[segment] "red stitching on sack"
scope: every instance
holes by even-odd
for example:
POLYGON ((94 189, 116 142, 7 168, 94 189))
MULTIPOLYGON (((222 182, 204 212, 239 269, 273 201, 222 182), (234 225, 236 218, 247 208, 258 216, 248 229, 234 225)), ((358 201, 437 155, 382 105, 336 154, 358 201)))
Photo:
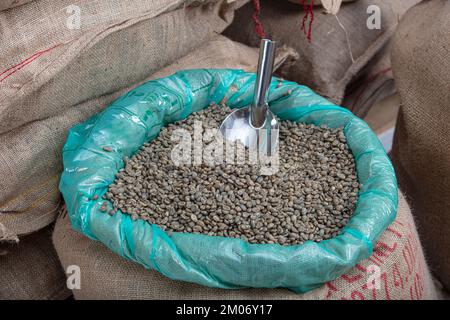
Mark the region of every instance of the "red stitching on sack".
POLYGON ((8 72, 10 72, 0 79, 0 83, 9 77, 29 64, 44 54, 48 52, 61 45, 62 44, 58 44, 50 48, 40 51, 37 52, 32 55, 19 63, 7 69, 0 73, 0 76, 8 72))
POLYGON ((301 4, 305 13, 302 20, 302 25, 301 29, 307 38, 307 39, 311 44, 312 40, 312 26, 314 19, 314 0, 311 0, 309 7, 305 2, 305 0, 301 0, 301 4), (309 23, 308 28, 306 28, 306 24, 308 17, 310 15, 310 19, 309 23))
POLYGON ((266 38, 266 34, 265 34, 263 26, 259 18, 260 14, 260 10, 261 8, 259 0, 253 0, 254 11, 252 17, 255 27, 255 31, 258 35, 258 36, 262 38, 266 38))
POLYGON ((34 58, 30 60, 25 63, 24 63, 19 67, 15 69, 4 77, 0 79, 0 83, 4 80, 9 77, 29 64, 39 57, 40 56, 35 56, 34 58))
POLYGON ((0 72, 0 76, 12 69, 14 69, 14 68, 19 66, 23 64, 27 61, 33 58, 36 58, 34 57, 38 54, 33 54, 33 55, 24 60, 17 64, 7 69, 1 73, 0 72))

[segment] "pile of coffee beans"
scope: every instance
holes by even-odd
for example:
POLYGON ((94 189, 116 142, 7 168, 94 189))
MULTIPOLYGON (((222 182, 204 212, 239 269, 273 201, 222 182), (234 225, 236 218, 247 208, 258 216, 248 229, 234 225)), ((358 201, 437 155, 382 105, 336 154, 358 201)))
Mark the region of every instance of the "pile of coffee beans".
POLYGON ((271 175, 261 175, 260 165, 248 163, 233 164, 225 163, 214 164, 173 163, 173 150, 180 141, 173 138, 175 131, 181 129, 194 135, 195 124, 201 122, 202 130, 217 129, 230 110, 223 106, 211 106, 163 129, 155 140, 142 146, 141 150, 130 159, 125 159, 126 166, 120 170, 105 196, 112 201, 114 209, 107 212, 112 215, 117 210, 130 214, 133 220, 142 219, 158 226, 167 232, 187 232, 244 239, 250 243, 275 243, 283 245, 300 244, 308 240, 319 241, 336 236, 352 215, 356 204, 360 187, 356 175, 354 159, 346 144, 346 138, 341 128, 335 129, 285 121, 280 122, 279 163, 278 171, 271 175))

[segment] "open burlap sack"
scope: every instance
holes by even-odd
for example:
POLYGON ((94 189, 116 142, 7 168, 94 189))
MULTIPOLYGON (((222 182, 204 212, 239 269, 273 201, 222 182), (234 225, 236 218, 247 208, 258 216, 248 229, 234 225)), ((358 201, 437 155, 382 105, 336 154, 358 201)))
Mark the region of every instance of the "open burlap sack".
POLYGON ((0 244, 0 300, 17 300, 22 299, 26 300, 35 299, 64 299, 71 296, 71 292, 67 287, 65 274, 52 243, 51 236, 53 230, 53 226, 49 226, 37 232, 22 238, 20 244, 0 244))
MULTIPOLYGON (((394 32, 400 18, 408 8, 416 4, 420 0, 396 0, 392 1, 372 0, 359 0, 354 2, 342 4, 337 15, 329 14, 323 14, 321 7, 314 7, 314 20, 312 24, 312 39, 311 44, 301 29, 305 13, 300 5, 285 1, 261 0, 260 20, 266 33, 274 39, 295 49, 300 55, 300 59, 294 64, 281 70, 279 74, 287 79, 292 80, 310 87, 319 94, 328 98, 335 103, 340 105, 345 94, 345 90, 350 82, 358 77, 363 69, 386 44, 394 32), (367 13, 368 5, 377 5, 380 9, 380 29, 368 29, 367 21, 372 14, 367 13)), ((237 10, 235 20, 226 30, 224 34, 234 40, 253 46, 257 46, 259 41, 252 21, 253 7, 250 3, 237 10)), ((372 86, 371 90, 377 90, 372 86)))
POLYGON ((400 185, 408 194, 430 265, 436 276, 450 292, 450 239, 449 235, 450 225, 450 1, 435 0, 424 2, 410 10, 401 22, 393 42, 392 64, 396 83, 401 99, 401 105, 397 123, 392 154, 400 185))
POLYGON ((81 288, 73 291, 75 299, 252 299, 256 300, 265 299, 355 299, 437 299, 437 294, 426 263, 411 213, 404 198, 400 193, 398 211, 396 220, 380 238, 371 257, 359 264, 347 274, 317 289, 305 294, 297 294, 285 289, 250 289, 230 290, 211 288, 185 282, 171 280, 152 270, 147 270, 137 264, 126 260, 115 254, 100 243, 91 240, 72 230, 68 215, 62 215, 57 221, 53 237, 55 246, 63 266, 79 265, 81 273, 81 288))
POLYGON ((17 235, 26 234, 44 227, 54 220, 59 198, 57 187, 61 161, 60 151, 68 128, 97 112, 115 97, 114 93, 144 79, 154 72, 178 59, 207 41, 223 30, 231 21, 234 9, 247 0, 220 0, 200 2, 195 0, 196 5, 183 7, 194 1, 169 0, 116 2, 112 5, 105 1, 77 1, 76 5, 81 9, 81 29, 70 29, 66 26, 69 15, 64 8, 72 4, 70 0, 59 1, 37 0, 16 8, 0 12, 0 142, 0 176, 7 177, 0 186, 0 241, 17 239, 17 235))
MULTIPOLYGON (((0 240, 18 241, 17 234, 25 234, 41 228, 54 220, 61 199, 58 186, 62 165, 61 151, 66 138, 67 131, 71 126, 88 118, 105 107, 120 95, 146 80, 153 79, 165 76, 184 68, 197 68, 208 67, 227 68, 234 67, 241 68, 247 71, 254 71, 258 57, 256 51, 244 45, 233 42, 222 36, 216 35, 208 42, 201 46, 195 51, 162 70, 158 71, 135 85, 85 101, 70 108, 58 115, 31 123, 6 133, 0 136, 8 144, 0 144, 0 173, 7 178, 13 176, 14 180, 6 180, 0 188, 2 197, 10 200, 1 203, 0 224, 0 240)), ((295 52, 288 48, 283 47, 277 52, 276 67, 289 59, 295 58, 295 52)))

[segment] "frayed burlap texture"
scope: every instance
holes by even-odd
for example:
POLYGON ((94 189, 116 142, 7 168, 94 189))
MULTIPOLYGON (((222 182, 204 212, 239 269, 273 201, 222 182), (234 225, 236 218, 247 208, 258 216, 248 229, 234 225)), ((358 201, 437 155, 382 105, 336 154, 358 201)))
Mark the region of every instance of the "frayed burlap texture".
MULTIPOLYGON (((279 71, 279 75, 286 78, 308 86, 321 95, 340 105, 346 92, 347 86, 358 78, 378 52, 385 46, 394 32, 400 18, 408 8, 416 4, 420 0, 395 0, 391 1, 373 0, 361 0, 342 4, 337 14, 323 14, 322 7, 314 7, 314 20, 312 24, 312 38, 310 43, 302 30, 302 21, 305 15, 302 6, 287 1, 267 0, 261 0, 260 20, 264 28, 265 33, 281 43, 292 47, 299 53, 300 57, 296 63, 279 71), (380 29, 369 29, 366 24, 370 16, 367 12, 368 5, 377 5, 380 9, 380 29)), ((252 23, 253 8, 250 2, 238 10, 232 24, 226 29, 224 34, 231 39, 253 46, 258 46, 259 38, 252 23)), ((379 88, 371 86, 365 90, 376 90, 379 88)))
POLYGON ((50 226, 42 230, 22 238, 19 244, 0 244, 0 300, 30 300, 65 299, 71 296, 71 291, 67 289, 65 273, 62 268, 52 243, 51 236, 54 227, 50 226))
POLYGON ((70 0, 59 1, 37 0, 16 8, 0 12, 0 142, 0 176, 4 177, 0 190, 0 241, 6 240, 41 229, 53 221, 60 199, 57 187, 61 168, 61 150, 68 128, 99 111, 132 84, 142 81, 153 73, 202 45, 219 33, 231 22, 234 10, 247 0, 184 1, 178 0, 138 1, 116 2, 112 5, 105 1, 77 1, 76 5, 81 9, 81 29, 71 29, 66 26, 69 15, 64 8, 73 4, 70 0))
POLYGON ((57 221, 53 237, 54 244, 64 268, 71 264, 79 265, 81 272, 81 288, 73 291, 75 299, 251 299, 255 300, 270 299, 290 299, 307 300, 328 299, 339 300, 344 299, 357 300, 436 299, 437 294, 426 263, 411 213, 404 197, 400 194, 398 211, 396 220, 380 238, 371 257, 359 264, 347 274, 317 289, 304 294, 296 294, 286 289, 250 289, 230 290, 211 288, 185 282, 171 280, 153 270, 148 270, 137 264, 126 260, 115 254, 99 242, 93 241, 72 230, 68 215, 62 215, 57 221))
POLYGON ((442 0, 425 1, 410 10, 401 22, 393 42, 392 63, 396 85, 401 98, 401 103, 394 140, 392 155, 401 188, 405 190, 412 206, 427 257, 434 274, 449 291, 450 289, 450 239, 449 235, 450 225, 450 2, 442 0))

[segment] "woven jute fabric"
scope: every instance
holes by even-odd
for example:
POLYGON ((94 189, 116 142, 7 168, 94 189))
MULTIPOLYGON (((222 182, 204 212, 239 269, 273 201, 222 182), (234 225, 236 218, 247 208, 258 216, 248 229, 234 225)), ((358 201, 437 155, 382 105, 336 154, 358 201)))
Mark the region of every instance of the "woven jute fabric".
POLYGON ((392 48, 391 41, 379 51, 361 71, 359 76, 347 85, 345 96, 341 105, 351 110, 356 115, 361 118, 364 118, 375 104, 388 97, 396 93, 395 83, 393 76, 390 57, 392 48))
MULTIPOLYGON (((312 24, 311 42, 309 42, 302 29, 302 22, 305 16, 302 6, 287 1, 265 0, 260 0, 260 14, 259 18, 266 34, 281 43, 292 47, 299 53, 300 57, 296 63, 280 70, 279 74, 287 79, 309 86, 316 92, 337 104, 341 104, 349 84, 368 72, 365 68, 387 44, 405 11, 420 0, 394 0, 390 1, 376 0, 360 0, 342 4, 337 14, 323 14, 323 7, 314 7, 314 20, 312 24), (376 5, 380 10, 380 29, 369 29, 367 23, 372 14, 367 13, 368 5, 376 5)), ((252 22, 253 8, 250 2, 237 11, 233 23, 227 28, 224 34, 234 40, 253 46, 258 46, 259 40, 252 22)), ((378 87, 371 86, 367 88, 365 94, 370 94, 367 90, 376 91, 378 87)), ((310 16, 305 24, 308 29, 310 16)))
POLYGON ((11 10, 0 12, 0 86, 0 133, 6 132, 29 122, 39 120, 53 116, 83 101, 115 91, 141 80, 150 74, 180 58, 224 29, 232 20, 234 10, 245 1, 239 0, 229 1, 225 0, 205 1, 179 0, 137 0, 122 2, 92 1, 84 0, 74 3, 70 0, 55 1, 47 0, 36 0, 11 10))
POLYGON ((0 244, 0 300, 17 300, 21 299, 28 300, 67 299, 72 293, 67 287, 65 274, 62 268, 55 250, 53 246, 51 236, 54 227, 50 226, 35 233, 23 237, 19 243, 0 244))
POLYGON ((73 291, 75 299, 253 299, 257 300, 264 299, 347 299, 354 300, 365 299, 369 300, 382 299, 437 299, 437 293, 429 272, 410 210, 403 196, 399 193, 399 206, 396 220, 379 239, 371 257, 355 266, 350 272, 332 281, 317 289, 304 294, 296 294, 286 289, 249 289, 229 290, 205 287, 200 285, 168 279, 154 270, 148 270, 137 264, 126 260, 115 254, 99 242, 93 241, 72 230, 68 215, 61 216, 57 221, 53 237, 54 244, 64 267, 74 264, 79 266, 81 271, 81 288, 73 291))
MULTIPOLYGON (((65 141, 67 132, 70 127, 86 119, 101 110, 122 94, 145 81, 167 76, 179 70, 190 68, 239 68, 248 71, 255 71, 258 56, 257 51, 242 44, 236 43, 220 35, 215 35, 211 40, 200 46, 196 50, 139 82, 120 90, 87 100, 66 110, 58 115, 32 123, 2 135, 9 144, 0 144, 0 172, 6 177, 13 177, 14 179, 5 181, 1 188, 0 196, 6 197, 10 195, 11 199, 2 203, 0 218, 0 241, 18 241, 17 234, 25 234, 51 223, 55 218, 61 199, 58 187, 59 177, 62 170, 62 158, 61 151, 65 141)), ((276 67, 296 58, 296 53, 290 48, 282 47, 277 52, 275 63, 276 67)))
POLYGON ((6 10, 20 6, 29 2, 34 1, 32 0, 4 0, 0 1, 0 11, 6 10))
POLYGON ((392 155, 400 185, 408 195, 430 265, 435 275, 449 291, 450 289, 450 239, 449 235, 450 225, 450 61, 450 1, 434 0, 424 2, 410 10, 401 22, 393 42, 392 63, 396 83, 401 99, 401 103, 394 140, 392 155))
POLYGON ((57 187, 61 170, 61 150, 68 129, 102 109, 129 86, 142 81, 155 72, 179 59, 211 39, 231 22, 234 10, 246 0, 187 1, 175 0, 154 0, 118 2, 96 1, 78 1, 74 4, 69 0, 56 1, 36 0, 16 8, 0 12, 0 142, 0 176, 5 177, 0 187, 0 240, 13 240, 20 236, 43 228, 54 220, 60 197, 57 187), (76 5, 80 11, 80 29, 71 29, 76 11, 70 5, 76 5))

